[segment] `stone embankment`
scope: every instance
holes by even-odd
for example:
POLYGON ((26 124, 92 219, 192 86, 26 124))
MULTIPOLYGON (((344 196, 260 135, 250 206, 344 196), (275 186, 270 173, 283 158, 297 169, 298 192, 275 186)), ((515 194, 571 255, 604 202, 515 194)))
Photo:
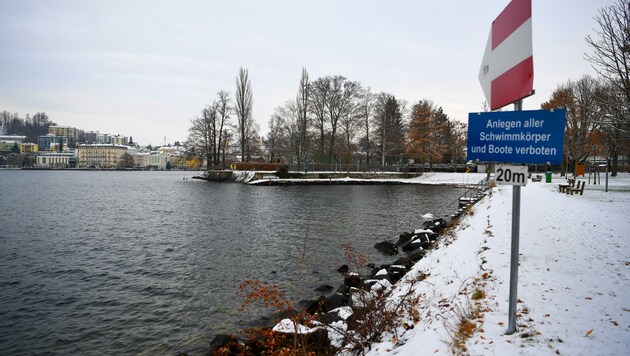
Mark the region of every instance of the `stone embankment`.
POLYGON ((219 182, 239 182, 254 185, 339 185, 362 184, 402 184, 397 180, 417 177, 422 175, 422 173, 408 172, 349 172, 288 172, 286 177, 280 178, 275 171, 243 171, 221 170, 212 170, 206 172, 202 175, 193 178, 219 182))
MULTIPOLYGON (((412 267, 436 246, 439 239, 449 227, 455 225, 468 206, 475 203, 483 197, 484 193, 482 189, 472 198, 467 199, 454 214, 447 218, 432 219, 424 223, 421 229, 417 229, 411 232, 403 232, 396 242, 384 241, 377 243, 374 247, 386 256, 400 256, 392 263, 377 266, 373 264, 367 264, 367 274, 352 272, 350 266, 344 264, 337 270, 343 277, 343 283, 336 288, 329 285, 321 285, 315 291, 321 294, 313 300, 300 301, 299 305, 304 310, 315 317, 322 325, 329 325, 340 322, 345 322, 345 318, 342 314, 352 314, 358 302, 353 300, 353 296, 362 291, 371 291, 396 284, 412 267)), ((331 345, 331 337, 328 333, 328 327, 317 327, 309 337, 311 341, 317 343, 316 348, 320 350, 324 350, 331 345)), ((217 335, 210 345, 210 353, 230 343, 239 342, 247 343, 249 341, 240 341, 230 335, 217 335)), ((277 321, 292 315, 275 315, 277 321)), ((276 322, 264 326, 270 329, 274 326, 276 322)))

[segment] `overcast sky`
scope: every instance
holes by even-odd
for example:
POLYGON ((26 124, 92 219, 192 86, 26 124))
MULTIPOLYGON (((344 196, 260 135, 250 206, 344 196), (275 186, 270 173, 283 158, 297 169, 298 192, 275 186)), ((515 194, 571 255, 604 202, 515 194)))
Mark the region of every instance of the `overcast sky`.
MULTIPOLYGON (((205 105, 210 104, 219 90, 235 91, 236 76, 240 67, 249 69, 254 101, 253 115, 263 134, 267 133, 268 122, 274 108, 295 97, 302 67, 306 67, 312 80, 324 75, 343 75, 377 92, 386 91, 411 103, 424 99, 434 100, 452 118, 467 122, 468 112, 480 111, 484 99, 477 77, 491 23, 507 4, 508 0, 304 1, 293 0, 209 1, 58 1, 0 0, 0 109, 25 115, 45 111, 54 122, 83 129, 130 136, 142 145, 185 140, 190 119, 198 116, 205 105)), ((538 109, 560 82, 594 73, 583 54, 589 51, 583 37, 594 32, 596 9, 613 4, 613 0, 533 0, 534 96, 524 100, 524 109, 538 109)))

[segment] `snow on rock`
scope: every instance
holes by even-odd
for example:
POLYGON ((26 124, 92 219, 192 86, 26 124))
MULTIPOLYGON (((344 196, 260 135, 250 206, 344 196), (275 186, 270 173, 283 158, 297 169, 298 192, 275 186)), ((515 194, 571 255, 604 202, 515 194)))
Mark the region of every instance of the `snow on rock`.
POLYGON ((466 342, 467 353, 473 355, 556 355, 627 355, 630 350, 630 250, 627 239, 630 228, 630 174, 623 173, 609 180, 610 192, 604 192, 602 186, 587 185, 582 196, 569 196, 556 192, 562 179, 555 174, 553 184, 531 183, 521 189, 520 256, 516 333, 507 336, 509 284, 512 188, 508 186, 496 187, 472 209, 472 214, 463 216, 455 231, 455 237, 441 240, 439 248, 428 253, 397 285, 390 298, 396 299, 407 290, 410 281, 423 272, 427 278, 414 287, 421 297, 419 322, 410 330, 400 329, 397 336, 385 335, 381 343, 373 345, 369 355, 401 355, 452 354, 449 340, 459 312, 476 307, 482 314, 475 319, 476 331, 466 342), (477 307, 471 297, 476 290, 483 291, 477 307))
POLYGON ((341 319, 346 320, 353 314, 353 311, 351 307, 347 306, 343 306, 332 310, 331 313, 337 313, 337 314, 341 319))
POLYGON ((429 234, 433 234, 434 232, 430 229, 415 229, 414 232, 414 234, 422 234, 424 233, 429 234))
POLYGON ((343 321, 336 321, 327 326, 328 335, 331 346, 338 348, 342 346, 343 338, 344 340, 344 335, 348 328, 347 322, 343 321))
POLYGON ((252 180, 255 176, 256 171, 244 171, 236 170, 232 172, 232 177, 231 179, 236 182, 245 183, 252 181, 252 180))
POLYGON ((392 286, 391 282, 390 281, 386 279, 381 279, 383 280, 378 280, 373 286, 372 284, 371 290, 374 292, 380 292, 382 291, 387 292, 392 286))
POLYGON ((274 332, 287 333, 310 334, 316 331, 319 327, 312 328, 299 324, 294 323, 291 319, 284 319, 274 326, 273 330, 274 332))

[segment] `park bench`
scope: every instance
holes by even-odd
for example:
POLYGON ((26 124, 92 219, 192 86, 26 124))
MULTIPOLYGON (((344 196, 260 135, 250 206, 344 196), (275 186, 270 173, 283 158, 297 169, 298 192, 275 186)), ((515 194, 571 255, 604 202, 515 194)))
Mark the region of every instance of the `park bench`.
POLYGON ((585 181, 579 181, 577 184, 577 188, 567 188, 567 195, 572 195, 579 192, 581 196, 583 193, 585 185, 585 181))
POLYGON ((559 192, 562 193, 566 193, 568 189, 572 189, 574 187, 575 183, 575 179, 567 179, 567 183, 565 184, 559 184, 559 192))
POLYGON ((534 175, 536 176, 532 176, 531 179, 532 182, 541 182, 542 178, 542 175, 534 175))

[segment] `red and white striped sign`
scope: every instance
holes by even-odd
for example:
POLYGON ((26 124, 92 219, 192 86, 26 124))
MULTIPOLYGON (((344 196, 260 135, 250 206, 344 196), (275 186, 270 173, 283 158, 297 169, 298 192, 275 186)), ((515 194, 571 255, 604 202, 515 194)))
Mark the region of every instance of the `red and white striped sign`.
POLYGON ((492 25, 478 77, 486 98, 489 103, 491 110, 495 110, 528 96, 533 93, 533 72, 531 0, 512 0, 495 20, 492 25))

